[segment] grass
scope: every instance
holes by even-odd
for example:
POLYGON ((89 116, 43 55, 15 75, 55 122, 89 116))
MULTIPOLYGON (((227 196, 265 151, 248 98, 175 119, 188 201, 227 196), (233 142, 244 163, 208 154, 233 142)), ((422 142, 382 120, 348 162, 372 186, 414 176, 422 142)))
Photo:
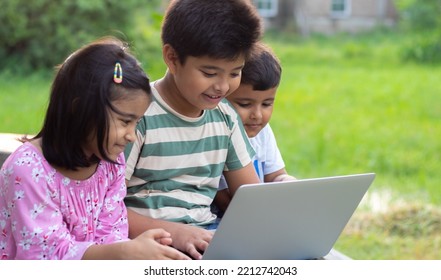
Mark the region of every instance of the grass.
MULTIPOLYGON (((405 36, 389 33, 378 32, 359 36, 341 35, 334 37, 314 36, 307 39, 300 39, 286 34, 268 33, 264 38, 273 48, 282 62, 283 72, 271 124, 275 133, 289 172, 299 178, 317 177, 367 172, 375 172, 377 176, 367 195, 336 243, 337 249, 356 259, 441 259, 440 211, 441 207, 441 159, 441 105, 439 101, 441 67, 420 65, 402 62, 400 58, 401 46, 408 40, 405 36)), ((0 131, 33 134, 38 131, 42 123, 52 76, 46 73, 37 73, 27 77, 17 77, 6 72, 0 75, 0 99, 2 106, 0 113, 0 131)), ((150 77, 157 78, 163 74, 163 68, 152 58, 146 63, 150 77)))
POLYGON ((51 80, 51 75, 43 72, 35 73, 29 76, 23 77, 17 76, 5 71, 0 76, 0 102, 1 106, 0 115, 0 131, 8 133, 35 134, 38 132, 42 125, 47 105, 51 80))
POLYGON ((441 259, 441 211, 439 207, 434 207, 419 203, 411 203, 407 202, 400 205, 395 205, 387 208, 387 212, 360 212, 355 215, 344 231, 342 236, 338 242, 339 247, 345 248, 345 253, 356 259, 441 259))
POLYGON ((427 224, 439 223, 441 216, 436 212, 428 212, 428 208, 441 209, 440 189, 441 181, 440 171, 441 103, 436 101, 441 88, 438 81, 441 74, 441 67, 405 63, 400 60, 400 43, 407 39, 393 34, 374 34, 369 36, 341 36, 333 39, 320 37, 304 41, 273 37, 268 40, 283 64, 283 79, 277 97, 275 110, 271 121, 289 172, 301 178, 337 175, 365 172, 375 172, 377 176, 367 195, 376 199, 375 205, 382 204, 383 212, 373 211, 374 206, 364 201, 337 242, 336 248, 356 259, 441 259, 440 246, 441 231, 431 231, 427 224), (414 232, 417 223, 419 235, 407 234, 398 234, 388 229, 391 224, 401 225, 401 232, 414 232), (361 231, 354 231, 353 227, 366 219, 366 215, 370 215, 366 226, 361 231), (409 207, 413 210, 406 216, 397 215, 409 207), (413 203, 418 203, 419 207, 412 207, 413 203))

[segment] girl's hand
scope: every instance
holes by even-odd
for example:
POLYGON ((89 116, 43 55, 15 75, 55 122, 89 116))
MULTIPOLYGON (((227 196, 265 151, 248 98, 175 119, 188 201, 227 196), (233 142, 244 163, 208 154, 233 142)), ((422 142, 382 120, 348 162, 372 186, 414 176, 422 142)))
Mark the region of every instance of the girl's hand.
POLYGON ((144 232, 133 240, 128 241, 125 247, 125 254, 127 258, 133 260, 137 259, 168 260, 190 260, 191 258, 179 251, 170 246, 172 243, 171 235, 166 231, 162 229, 153 229, 144 232))

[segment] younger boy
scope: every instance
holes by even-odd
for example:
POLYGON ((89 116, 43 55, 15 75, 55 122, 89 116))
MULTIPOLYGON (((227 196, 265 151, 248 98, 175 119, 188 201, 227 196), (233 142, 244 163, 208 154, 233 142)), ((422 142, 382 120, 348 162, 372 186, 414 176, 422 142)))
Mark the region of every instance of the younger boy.
MULTIPOLYGON (((296 178, 287 174, 284 163, 277 145, 276 140, 268 122, 271 118, 276 92, 280 82, 282 69, 279 61, 275 55, 269 47, 262 43, 257 43, 254 48, 242 71, 242 79, 239 88, 232 94, 227 97, 237 111, 241 118, 247 134, 256 154, 253 160, 253 164, 260 178, 261 182, 272 182, 279 181, 296 180, 296 178)), ((222 179, 215 200, 215 211, 223 214, 231 199, 228 189, 226 187, 227 183, 222 179)), ((323 258, 328 260, 350 259, 338 251, 332 249, 328 255, 323 258)))
POLYGON ((153 100, 137 128, 137 140, 126 148, 127 167, 126 174, 128 194, 125 200, 128 209, 130 237, 134 237, 150 228, 163 228, 171 233, 173 247, 185 252, 195 259, 199 259, 211 240, 213 232, 207 230, 216 220, 216 216, 209 210, 217 190, 220 178, 223 172, 232 195, 239 186, 248 183, 255 183, 259 181, 250 160, 254 153, 242 125, 240 118, 233 108, 224 98, 239 87, 242 69, 252 47, 261 38, 261 20, 255 8, 249 0, 179 0, 172 1, 166 12, 162 28, 163 57, 168 69, 164 77, 152 83, 153 100))
MULTIPOLYGON (((247 61, 242 71, 242 79, 239 88, 227 98, 235 108, 241 118, 248 137, 256 153, 253 159, 253 164, 261 182, 271 182, 291 180, 296 180, 293 176, 288 175, 285 169, 285 165, 279 150, 273 133, 269 123, 273 110, 276 92, 280 82, 282 69, 279 61, 275 55, 269 47, 262 43, 256 44, 250 57, 247 61)), ((222 178, 220 184, 218 193, 215 199, 216 206, 223 212, 229 204, 231 197, 227 188, 226 183, 222 178)))

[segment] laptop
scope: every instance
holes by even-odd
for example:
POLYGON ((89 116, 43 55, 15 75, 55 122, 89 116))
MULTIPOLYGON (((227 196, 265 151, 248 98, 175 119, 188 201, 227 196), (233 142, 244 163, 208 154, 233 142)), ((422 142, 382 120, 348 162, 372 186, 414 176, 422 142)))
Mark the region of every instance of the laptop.
POLYGON ((298 180, 289 182, 278 182, 243 185, 237 191, 223 217, 208 247, 203 255, 202 260, 292 260, 321 259, 329 253, 346 225, 361 201, 375 177, 374 173, 350 175, 298 180))

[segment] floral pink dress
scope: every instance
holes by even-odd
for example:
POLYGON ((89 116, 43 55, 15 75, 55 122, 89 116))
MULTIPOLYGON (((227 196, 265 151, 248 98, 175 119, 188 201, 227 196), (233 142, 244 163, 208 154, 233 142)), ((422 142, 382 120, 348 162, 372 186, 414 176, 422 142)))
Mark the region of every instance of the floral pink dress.
POLYGON ((128 231, 127 212, 123 201, 126 191, 124 173, 125 163, 123 153, 118 158, 119 165, 101 161, 94 175, 85 180, 73 180, 65 177, 48 164, 39 150, 29 143, 25 143, 10 156, 3 165, 0 172, 0 258, 5 259, 81 259, 86 249, 93 244, 106 244, 128 239, 128 231))

